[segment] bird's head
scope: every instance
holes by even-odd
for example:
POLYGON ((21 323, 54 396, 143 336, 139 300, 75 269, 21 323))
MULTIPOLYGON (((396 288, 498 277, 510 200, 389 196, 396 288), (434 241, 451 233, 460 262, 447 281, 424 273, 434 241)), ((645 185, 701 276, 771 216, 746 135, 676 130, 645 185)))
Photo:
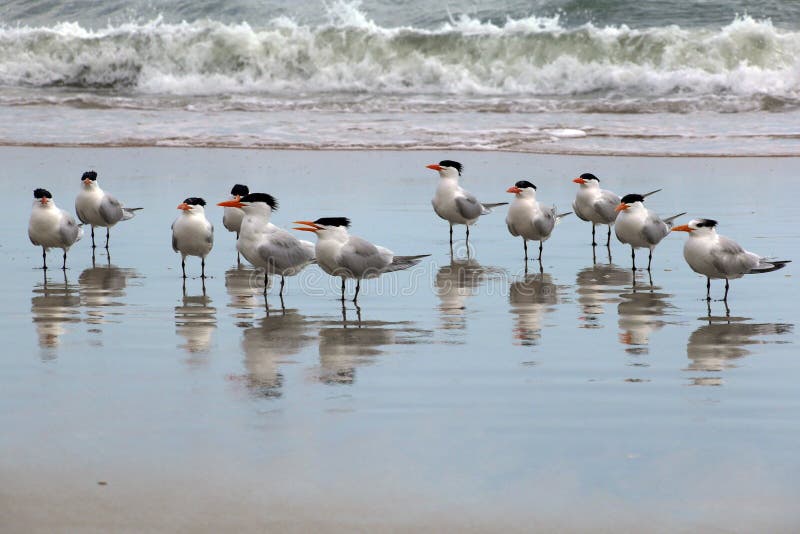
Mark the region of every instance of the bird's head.
POLYGON ((200 214, 204 213, 204 207, 206 203, 204 199, 197 197, 192 197, 185 199, 182 203, 177 206, 177 209, 183 210, 187 214, 199 213, 200 214))
POLYGON ((249 193, 238 198, 218 203, 217 206, 240 208, 248 214, 261 214, 270 215, 273 211, 277 211, 278 207, 278 201, 272 196, 265 193, 249 193))
POLYGON ((515 183, 515 185, 507 189, 507 192, 515 194, 519 198, 535 198, 535 195, 537 188, 534 184, 526 180, 522 180, 515 183))
POLYGON ((628 194, 621 198, 620 204, 617 205, 615 209, 618 212, 626 211, 630 209, 638 209, 643 208, 644 197, 639 194, 628 194))
POLYGON ((458 162, 450 160, 444 160, 436 164, 427 165, 427 168, 438 171, 441 178, 452 178, 456 179, 461 175, 463 168, 462 164, 458 162))
POLYGON ((340 239, 345 239, 348 234, 347 230, 350 225, 350 220, 345 217, 325 217, 312 221, 294 221, 294 224, 305 225, 301 227, 295 227, 294 230, 312 232, 316 234, 318 238, 323 239, 329 238, 340 239))
POLYGON ((686 224, 673 227, 670 231, 680 231, 687 232, 692 237, 699 237, 716 233, 715 228, 718 224, 716 220, 699 218, 690 221, 686 224))
POLYGON ((40 188, 34 189, 34 207, 49 208, 55 205, 52 199, 52 194, 47 190, 40 188))
POLYGON ((98 187, 97 180, 97 172, 93 171, 87 171, 82 174, 81 181, 83 184, 83 188, 90 189, 98 187))
POLYGON ((590 173, 583 173, 572 181, 579 184, 584 188, 599 188, 599 179, 594 175, 590 173))

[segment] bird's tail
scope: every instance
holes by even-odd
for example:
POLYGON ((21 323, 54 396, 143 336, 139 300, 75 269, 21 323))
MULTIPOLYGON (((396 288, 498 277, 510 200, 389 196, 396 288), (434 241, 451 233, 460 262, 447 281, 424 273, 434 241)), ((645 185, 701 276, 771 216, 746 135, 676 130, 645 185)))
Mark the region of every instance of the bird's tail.
POLYGON ((385 272, 392 272, 407 269, 419 263, 424 258, 430 256, 430 254, 421 254, 423 255, 403 256, 394 256, 392 262, 385 270, 385 272))
POLYGON ((126 207, 121 209, 123 209, 123 215, 122 219, 123 221, 128 220, 133 218, 136 214, 135 212, 144 209, 142 208, 128 208, 126 207))
POLYGON ((759 265, 747 272, 751 274, 765 273, 775 271, 780 269, 786 266, 786 264, 791 263, 791 260, 768 260, 763 258, 759 261, 759 265))
POLYGON ((486 214, 491 213, 492 209, 499 206, 506 205, 509 203, 507 202, 500 202, 498 203, 483 203, 481 204, 483 209, 481 215, 485 215, 486 214))
POLYGON ((656 189, 656 190, 643 194, 642 197, 645 198, 654 194, 661 191, 663 189, 656 189))
POLYGON ((687 212, 683 212, 664 219, 665 224, 666 223, 671 227, 674 220, 681 216, 686 215, 687 212))

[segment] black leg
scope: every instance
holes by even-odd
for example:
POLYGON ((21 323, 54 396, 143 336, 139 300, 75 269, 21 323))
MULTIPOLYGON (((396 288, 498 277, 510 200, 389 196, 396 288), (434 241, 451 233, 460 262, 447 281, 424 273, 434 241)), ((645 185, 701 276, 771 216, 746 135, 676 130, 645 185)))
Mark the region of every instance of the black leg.
MULTIPOLYGON (((241 264, 240 254, 237 247, 237 265, 241 264)), ((236 232, 236 239, 238 245, 239 233, 240 232, 236 232)))
POLYGON ((106 239, 105 249, 108 250, 109 248, 110 230, 107 226, 106 239))
POLYGON ((205 279, 205 260, 203 256, 201 259, 201 279, 205 279))
POLYGON ((92 249, 94 249, 96 248, 95 239, 94 226, 91 226, 91 231, 92 245, 92 249))
POLYGON ((729 287, 729 281, 726 277, 725 284, 725 291, 723 300, 726 304, 727 302, 729 287))
POLYGON ((706 283, 707 289, 707 294, 706 301, 709 301, 710 303, 711 299, 710 294, 711 282, 709 277, 707 277, 707 285, 706 283))
POLYGON ((263 293, 266 299, 267 292, 268 286, 268 272, 265 268, 264 281, 264 291, 263 293))
POLYGON ((470 232, 469 229, 469 225, 466 225, 466 242, 467 250, 469 250, 469 236, 470 232))
POLYGON ((608 225, 607 241, 607 245, 606 246, 610 248, 611 230, 611 225, 608 225))
POLYGON ((450 224, 449 233, 449 241, 451 249, 452 249, 453 245, 453 226, 454 225, 450 224))
POLYGON ((523 236, 524 250, 524 256, 526 264, 526 268, 527 266, 528 256, 527 241, 523 236))
POLYGON ((282 300, 283 289, 284 291, 285 279, 283 275, 281 277, 280 290, 279 294, 282 300))
POLYGON ((346 278, 342 277, 341 290, 341 300, 343 304, 345 300, 345 279, 346 278))
POLYGON ((62 270, 65 271, 66 269, 66 265, 67 253, 66 249, 64 249, 63 256, 63 261, 62 270))
POLYGON ((596 228, 594 222, 592 225, 592 245, 593 247, 597 245, 595 237, 596 233, 596 228))
POLYGON ((653 251, 652 247, 649 251, 648 264, 648 268, 647 266, 648 273, 651 269, 651 264, 653 252, 653 251))
POLYGON ((356 287, 355 294, 353 301, 355 304, 357 301, 357 300, 360 288, 360 279, 357 279, 357 283, 356 287))
POLYGON ((635 262, 635 250, 633 246, 631 246, 631 250, 632 266, 632 270, 636 271, 635 262))
POLYGON ((47 271, 46 258, 46 248, 44 247, 42 247, 43 266, 43 270, 47 271))
POLYGON ((539 246, 539 254, 538 261, 541 263, 543 247, 543 241, 540 241, 539 246))
POLYGON ((181 261, 182 271, 182 275, 184 280, 186 279, 185 266, 185 259, 186 258, 182 257, 182 263, 181 261))

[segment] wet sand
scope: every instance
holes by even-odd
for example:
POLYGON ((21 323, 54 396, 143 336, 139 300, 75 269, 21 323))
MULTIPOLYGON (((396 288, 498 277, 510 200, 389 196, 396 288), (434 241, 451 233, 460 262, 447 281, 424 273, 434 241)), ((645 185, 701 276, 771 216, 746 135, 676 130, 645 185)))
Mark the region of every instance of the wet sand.
MULTIPOLYGON (((448 254, 447 227, 429 208, 437 176, 424 165, 447 157, 465 163, 464 185, 485 201, 509 200, 506 188, 521 178, 537 184, 540 198, 567 211, 575 192, 574 176, 589 169, 618 194, 664 188, 646 203, 664 216, 683 211, 720 220, 720 232, 765 255, 800 259, 797 206, 791 189, 800 160, 791 158, 617 158, 478 153, 252 151, 248 150, 0 148, 5 164, 2 226, 3 336, 0 412, 0 524, 5 531, 309 531, 443 531, 531 530, 586 531, 794 531, 800 522, 797 449, 800 396, 797 391, 796 262, 781 271, 732 281, 728 315, 721 301, 705 308, 705 280, 691 272, 682 257, 684 234, 667 237, 655 251, 651 282, 641 270, 632 284, 629 250, 617 242, 592 257, 590 226, 568 216, 544 247, 543 272, 531 261, 526 274, 521 241, 507 234, 504 207, 475 225, 468 259, 460 226, 454 260, 448 254), (275 195, 282 205, 272 221, 284 227, 299 219, 345 215, 353 220, 352 232, 404 254, 432 253, 417 269, 363 284, 359 309, 338 302, 338 284, 313 266, 288 281, 283 311, 273 287, 266 310, 259 273, 235 265, 234 239, 221 224, 222 208, 206 209, 217 230, 204 293, 196 259, 188 260, 186 290, 182 291, 179 256, 171 251, 169 227, 183 198, 199 195, 215 205, 237 181, 275 195), (41 252, 29 244, 26 231, 33 187, 47 187, 59 206, 71 211, 81 174, 90 167, 98 171, 101 185, 132 207, 145 207, 135 219, 111 229, 111 258, 99 249, 93 265, 88 235, 70 251, 67 272, 40 269, 41 252)), ((711 294, 719 299, 724 287, 715 281, 711 294)), ((60 265, 60 252, 52 252, 49 265, 60 265)))

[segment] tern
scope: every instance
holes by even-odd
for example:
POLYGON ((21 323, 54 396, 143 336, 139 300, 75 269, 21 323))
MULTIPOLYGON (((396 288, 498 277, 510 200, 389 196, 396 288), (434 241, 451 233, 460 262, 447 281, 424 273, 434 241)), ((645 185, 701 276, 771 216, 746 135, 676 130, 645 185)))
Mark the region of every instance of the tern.
POLYGON ((615 223, 615 233, 620 242, 631 245, 632 269, 635 270, 635 248, 649 248, 649 254, 647 271, 651 270, 652 255, 655 247, 670 231, 673 220, 685 214, 685 212, 674 215, 666 219, 662 219, 652 211, 646 208, 643 203, 645 195, 635 194, 628 194, 623 197, 615 209, 619 213, 615 223))
POLYGON ((75 200, 75 207, 78 217, 82 223, 91 225, 92 249, 96 248, 94 236, 94 227, 106 227, 106 251, 109 247, 109 229, 119 222, 134 218, 135 212, 143 208, 126 208, 113 196, 103 191, 97 183, 97 173, 93 171, 83 172, 81 179, 83 185, 75 200))
POLYGON ((506 222, 508 229, 512 236, 523 238, 525 261, 528 261, 527 240, 539 241, 539 254, 538 261, 541 262, 543 243, 550 237, 555 226, 562 218, 573 212, 557 214, 555 206, 547 207, 536 200, 537 187, 529 181, 523 180, 518 182, 513 186, 508 188, 506 192, 515 194, 515 198, 509 207, 506 222))
POLYGON ((278 209, 278 202, 273 196, 263 193, 250 193, 237 200, 230 200, 218 203, 219 206, 243 209, 244 213, 237 242, 237 249, 245 259, 253 265, 265 269, 264 279, 265 283, 264 296, 269 286, 267 278, 271 275, 281 276, 280 297, 282 302, 286 276, 294 276, 315 260, 314 244, 308 241, 299 240, 288 232, 270 222, 271 214, 278 209))
MULTIPOLYGON (((229 232, 235 232, 237 241, 238 240, 241 224, 244 213, 242 209, 233 207, 225 207, 223 215, 223 225, 229 232)), ((239 200, 244 196, 250 193, 247 185, 237 184, 232 187, 230 200, 239 200)), ((241 263, 240 255, 237 249, 237 264, 241 263)))
POLYGON ((52 198, 52 194, 45 189, 37 188, 34 192, 34 200, 31 215, 29 221, 28 234, 31 242, 36 246, 42 246, 43 270, 47 270, 46 255, 48 248, 61 248, 63 252, 63 261, 62 270, 66 271, 66 264, 67 252, 72 245, 82 237, 83 231, 72 216, 64 210, 58 208, 52 198))
MULTIPOLYGON (((606 246, 610 248, 611 228, 614 224, 618 212, 614 209, 620 204, 620 197, 611 191, 600 188, 600 180, 594 175, 590 173, 583 173, 572 181, 580 185, 572 206, 576 216, 582 220, 592 222, 592 246, 596 246, 595 233, 597 224, 608 225, 607 241, 606 246)), ((662 190, 657 189, 641 196, 645 198, 662 190)))
POLYGON ((725 279, 725 292, 723 300, 727 302, 729 287, 729 279, 739 279, 746 274, 754 274, 770 272, 783 268, 791 260, 770 260, 748 251, 732 240, 716 232, 717 221, 710 219, 692 219, 688 224, 673 227, 671 231, 681 231, 689 233, 689 237, 684 246, 684 257, 691 269, 707 278, 707 301, 711 300, 710 295, 711 279, 725 279))
POLYGON ((295 224, 305 225, 305 227, 296 227, 295 230, 314 232, 318 239, 315 247, 317 264, 328 274, 342 279, 342 303, 345 298, 345 278, 356 278, 356 288, 353 302, 357 302, 361 279, 377 278, 384 273, 407 269, 415 265, 428 254, 409 256, 397 256, 390 250, 348 233, 350 219, 343 217, 328 217, 310 221, 295 221, 295 224))
POLYGON ((204 207, 206 203, 204 199, 196 197, 189 197, 176 207, 183 212, 172 222, 172 247, 175 252, 179 252, 183 258, 181 262, 183 279, 186 279, 185 262, 187 256, 196 256, 201 258, 201 278, 205 279, 205 259, 212 249, 214 238, 214 228, 205 215, 204 207))
POLYGON ((466 240, 468 246, 469 236, 469 226, 475 223, 480 216, 490 213, 492 208, 507 204, 507 202, 491 203, 480 203, 475 196, 459 186, 458 181, 463 169, 462 163, 450 160, 444 160, 437 164, 429 164, 427 168, 438 171, 440 176, 440 180, 431 203, 435 212, 439 217, 448 221, 450 226, 450 244, 451 250, 453 243, 453 225, 462 224, 466 225, 466 240))

